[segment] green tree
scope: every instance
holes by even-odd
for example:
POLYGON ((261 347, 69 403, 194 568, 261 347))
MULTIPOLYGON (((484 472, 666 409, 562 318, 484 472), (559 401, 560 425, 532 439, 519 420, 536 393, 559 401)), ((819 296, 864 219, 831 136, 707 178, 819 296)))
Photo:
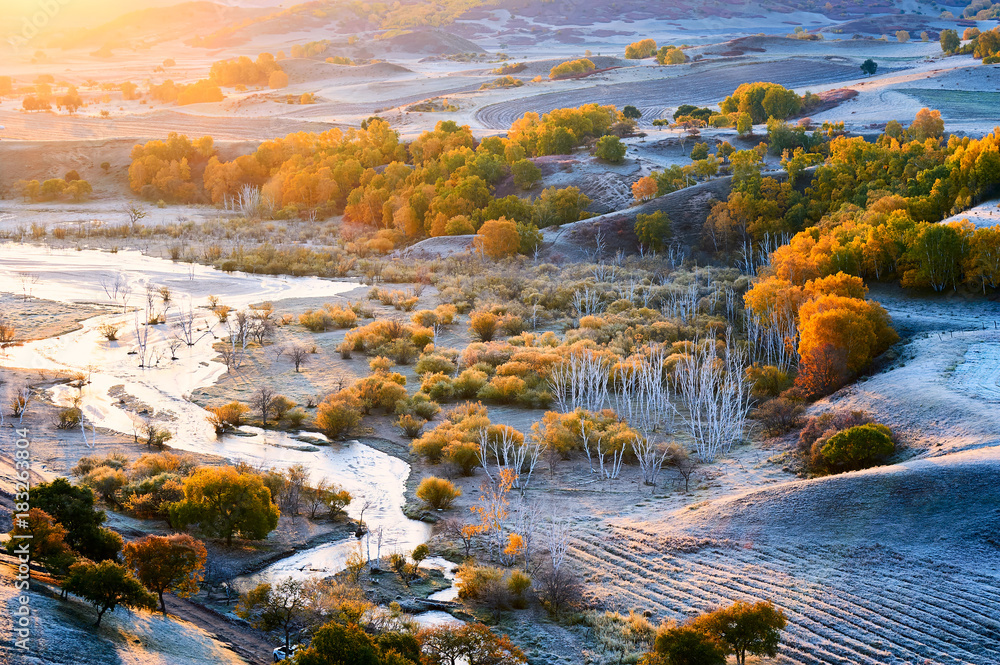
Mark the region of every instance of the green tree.
POLYGON ((936 291, 942 291, 949 286, 956 288, 961 275, 961 266, 967 250, 967 244, 957 229, 953 225, 941 224, 923 223, 905 256, 914 267, 903 274, 903 286, 929 287, 936 291))
POLYGON ((122 547, 122 539, 117 533, 101 527, 106 518, 104 511, 94 510, 94 494, 89 488, 72 486, 65 478, 57 478, 51 482, 38 485, 31 493, 32 507, 42 510, 67 529, 66 542, 71 548, 83 556, 95 561, 101 561, 116 558, 122 547))
POLYGON ((637 119, 641 118, 641 112, 638 108, 633 105, 626 105, 623 109, 622 113, 625 118, 632 119, 637 119))
POLYGON ((863 73, 868 76, 872 76, 876 73, 878 66, 876 62, 870 58, 864 61, 860 67, 863 73))
POLYGON ((626 147, 617 136, 608 135, 600 138, 596 144, 595 155, 600 159, 613 163, 621 163, 624 159, 627 149, 626 147))
POLYGON ((752 604, 742 601, 738 601, 732 605, 696 618, 689 624, 695 629, 715 637, 736 655, 737 665, 745 665, 747 654, 771 657, 776 657, 781 634, 787 623, 784 613, 768 601, 762 601, 752 604))
POLYGON ((705 142, 697 142, 692 148, 690 155, 691 160, 699 160, 707 158, 709 153, 709 145, 705 142))
POLYGON ((740 136, 747 136, 753 134, 753 124, 751 116, 746 112, 742 112, 737 116, 736 127, 737 131, 740 136))
POLYGON ((81 562, 73 565, 67 578, 63 584, 63 589, 78 596, 91 603, 98 612, 95 626, 99 626, 106 611, 113 610, 120 605, 128 608, 156 610, 156 598, 144 588, 142 584, 123 566, 112 561, 104 561, 99 563, 81 562))
POLYGON ((961 46, 961 41, 956 30, 950 29, 944 29, 940 34, 940 42, 942 50, 945 54, 950 54, 956 51, 961 46))
POLYGON ((270 491, 258 475, 247 473, 239 473, 231 466, 216 468, 200 468, 184 481, 184 500, 171 505, 169 509, 171 525, 181 528, 196 522, 207 535, 225 538, 227 546, 231 544, 234 535, 253 540, 263 539, 277 526, 279 510, 272 500, 270 491))
POLYGON ((515 185, 524 190, 531 189, 542 177, 542 173, 538 166, 528 159, 521 159, 511 164, 511 170, 515 185))
POLYGON ((344 625, 334 622, 326 624, 317 631, 308 648, 297 653, 295 660, 296 665, 383 665, 380 650, 372 638, 354 623, 344 625))
POLYGON ((663 251, 672 235, 671 219, 662 211, 657 211, 651 214, 638 213, 636 218, 634 229, 639 242, 643 247, 657 251, 663 251))
POLYGON ((533 253, 537 247, 542 244, 542 236, 538 228, 535 224, 528 222, 517 222, 517 230, 520 240, 518 252, 522 254, 529 255, 533 253))
POLYGON ((726 651, 714 637, 687 624, 679 625, 672 623, 660 627, 657 633, 655 641, 655 652, 663 657, 667 665, 726 665, 726 651))
POLYGON ((418 633, 418 639, 422 645, 425 665, 453 665, 463 659, 471 665, 516 665, 527 662, 522 652, 510 640, 506 635, 499 636, 488 627, 480 623, 472 623, 461 626, 446 625, 422 630, 418 633))

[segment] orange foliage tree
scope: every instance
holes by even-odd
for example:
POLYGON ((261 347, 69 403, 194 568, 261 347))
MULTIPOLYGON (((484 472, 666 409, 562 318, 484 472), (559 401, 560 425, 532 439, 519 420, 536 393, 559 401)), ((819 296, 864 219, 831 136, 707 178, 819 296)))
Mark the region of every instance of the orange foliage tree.
POLYGON ((174 534, 170 536, 150 535, 127 544, 123 551, 128 566, 143 585, 158 594, 161 611, 166 614, 163 596, 165 592, 170 591, 181 597, 187 597, 197 592, 207 557, 206 549, 201 542, 186 534, 174 534))
POLYGON ((516 223, 502 217, 498 220, 486 220, 480 228, 475 239, 475 248, 488 258, 495 260, 510 257, 517 253, 520 245, 520 237, 518 233, 516 223))

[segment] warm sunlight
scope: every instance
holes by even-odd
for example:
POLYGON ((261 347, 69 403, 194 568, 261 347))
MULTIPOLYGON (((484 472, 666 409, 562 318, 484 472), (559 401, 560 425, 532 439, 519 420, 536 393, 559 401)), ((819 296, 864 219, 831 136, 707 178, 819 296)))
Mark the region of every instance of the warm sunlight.
POLYGON ((0 0, 0 664, 261 665, 998 665, 996 601, 1000 593, 1000 146, 1000 1, 781 0, 765 3, 669 0, 0 0))

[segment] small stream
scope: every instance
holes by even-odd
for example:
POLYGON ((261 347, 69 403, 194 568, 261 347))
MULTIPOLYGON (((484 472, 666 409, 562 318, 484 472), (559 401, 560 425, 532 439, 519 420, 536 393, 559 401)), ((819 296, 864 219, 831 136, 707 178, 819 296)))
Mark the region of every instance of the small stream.
MULTIPOLYGON (((292 298, 336 297, 361 285, 306 277, 276 277, 222 272, 200 265, 176 263, 127 250, 113 254, 91 250, 57 250, 29 245, 0 244, 0 291, 22 293, 24 273, 37 276, 29 295, 59 302, 81 302, 112 306, 106 287, 114 280, 129 284, 129 308, 145 307, 147 287, 169 287, 172 301, 165 325, 149 326, 147 356, 155 359, 147 369, 138 367, 138 356, 128 354, 138 346, 134 312, 104 314, 84 321, 80 330, 8 349, 0 358, 0 366, 45 370, 80 371, 88 375, 91 383, 81 390, 61 384, 50 391, 54 403, 67 406, 78 396, 87 422, 131 437, 135 421, 119 399, 124 393, 144 404, 173 435, 169 445, 180 450, 219 456, 231 460, 278 467, 305 464, 313 480, 325 478, 346 488, 355 498, 346 511, 357 519, 362 496, 375 502, 365 510, 364 519, 370 530, 383 530, 382 552, 409 551, 429 537, 430 526, 403 515, 405 483, 411 469, 406 462, 356 441, 325 446, 310 445, 291 434, 244 427, 243 435, 216 436, 206 417, 206 411, 188 399, 193 392, 217 381, 227 371, 211 345, 227 334, 215 316, 205 308, 210 294, 218 297, 221 303, 238 310, 254 303, 292 298), (196 343, 176 349, 177 360, 171 360, 170 340, 174 337, 181 314, 194 311, 196 343), (99 332, 100 325, 111 322, 122 325, 118 341, 109 342, 99 332)), ((251 577, 259 580, 290 576, 330 575, 343 569, 355 539, 318 545, 276 562, 251 577)), ((121 297, 115 307, 123 310, 121 297)))

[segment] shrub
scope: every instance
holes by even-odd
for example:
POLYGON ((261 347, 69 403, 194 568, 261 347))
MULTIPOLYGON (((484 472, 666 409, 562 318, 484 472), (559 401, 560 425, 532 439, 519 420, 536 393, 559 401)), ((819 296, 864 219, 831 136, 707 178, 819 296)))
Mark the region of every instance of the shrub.
POLYGON ((429 373, 437 373, 444 374, 449 376, 455 372, 456 366, 454 362, 444 355, 434 353, 432 354, 423 354, 420 358, 415 367, 416 374, 421 375, 429 373))
POLYGON ((415 417, 409 414, 404 414, 396 421, 396 425, 403 431, 404 435, 411 439, 419 436, 426 421, 426 420, 415 417))
POLYGON ((357 314, 349 308, 326 304, 322 310, 308 310, 299 317, 300 324, 314 332, 326 331, 336 328, 351 328, 356 324, 357 314))
POLYGON ((475 369, 470 368, 463 371, 453 382, 455 396, 464 399, 470 399, 475 397, 487 382, 488 377, 485 372, 475 369))
POLYGON ((77 427, 80 425, 82 418, 82 411, 77 407, 70 407, 60 410, 58 417, 57 429, 72 429, 77 427))
POLYGON ((506 609, 510 605, 509 590, 504 580, 504 571, 496 567, 484 566, 478 566, 468 563, 459 567, 457 574, 458 595, 461 600, 474 601, 494 609, 506 609))
POLYGON ((329 397, 317 407, 316 426, 327 436, 335 439, 342 437, 348 433, 361 422, 361 403, 354 391, 345 389, 329 397))
POLYGON ((829 411, 813 417, 808 420, 799 435, 799 446, 801 450, 809 451, 816 442, 822 438, 824 442, 839 431, 860 425, 871 423, 872 419, 868 414, 862 411, 829 411))
POLYGON ((434 509, 443 510, 449 508, 455 499, 461 495, 461 491, 455 487, 453 483, 445 479, 432 476, 423 479, 416 490, 416 496, 434 509))
POLYGON ((801 403, 784 397, 780 397, 770 400, 761 405, 755 412, 755 417, 771 435, 780 435, 793 429, 801 422, 801 417, 805 409, 801 403))
POLYGON ((92 489, 106 504, 117 505, 116 493, 127 483, 127 476, 122 470, 101 466, 87 473, 81 480, 81 484, 92 489))
POLYGON ((509 574, 506 581, 507 587, 511 597, 511 602, 512 606, 519 609, 523 609, 527 607, 527 599, 525 594, 531 587, 532 582, 529 575, 519 570, 512 570, 509 574))
POLYGON ((596 66, 590 59, 584 58, 576 60, 563 62, 553 67, 550 71, 549 78, 556 79, 573 75, 592 71, 596 69, 596 66))
POLYGON ((197 466, 193 457, 189 455, 179 455, 167 452, 160 453, 146 453, 136 460, 131 466, 129 470, 133 479, 151 477, 166 473, 178 474, 182 476, 187 475, 197 466))
POLYGON ((399 402, 408 396, 404 386, 406 378, 398 373, 391 373, 380 371, 355 383, 352 387, 360 402, 363 414, 367 414, 376 409, 381 408, 387 413, 395 410, 399 402))
POLYGON ((836 470, 855 470, 867 468, 879 464, 892 454, 895 449, 889 428, 880 424, 866 424, 849 428, 834 435, 825 443, 819 451, 826 467, 836 470))
POLYGON ((446 445, 442 451, 442 456, 443 460, 453 467, 455 471, 464 476, 472 476, 476 467, 480 465, 480 449, 477 443, 456 440, 446 445))
POLYGON ((497 402, 501 404, 511 404, 517 401, 525 391, 526 382, 518 376, 496 376, 479 391, 479 396, 482 400, 497 402))
POLYGON ((439 404, 431 399, 428 395, 422 392, 418 392, 412 396, 408 397, 397 402, 395 411, 397 415, 402 415, 409 414, 427 421, 431 420, 440 412, 441 408, 439 404))
POLYGON ((217 434, 221 434, 239 427, 243 425, 242 416, 249 411, 249 407, 239 402, 232 402, 220 407, 209 407, 208 410, 211 414, 207 419, 212 423, 217 434))
POLYGON ((453 399, 455 394, 454 386, 451 378, 442 373, 432 373, 424 376, 421 385, 421 391, 425 393, 432 399, 439 402, 446 401, 453 399))
POLYGON ((752 365, 746 369, 746 380, 753 384, 752 393, 755 398, 760 399, 770 397, 776 397, 792 386, 793 380, 787 373, 774 366, 768 365, 752 365))
POLYGON ((493 340, 500 326, 500 318, 491 312, 483 311, 475 311, 470 316, 470 322, 469 329, 481 342, 489 342, 493 340))

